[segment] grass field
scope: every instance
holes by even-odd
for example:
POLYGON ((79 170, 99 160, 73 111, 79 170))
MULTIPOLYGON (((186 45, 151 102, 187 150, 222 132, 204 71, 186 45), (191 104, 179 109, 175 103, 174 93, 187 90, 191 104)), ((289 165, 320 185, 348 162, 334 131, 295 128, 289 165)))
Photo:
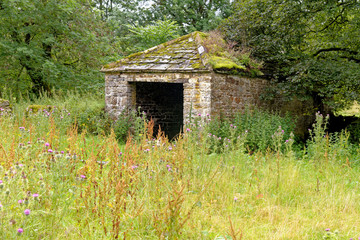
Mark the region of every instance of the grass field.
POLYGON ((16 106, 16 114, 0 117, 0 239, 222 239, 357 239, 360 235, 360 155, 358 147, 349 143, 347 132, 329 137, 325 132, 323 123, 327 119, 318 113, 317 123, 312 130, 312 138, 306 146, 293 148, 293 141, 285 140, 281 132, 275 136, 272 150, 247 154, 244 142, 246 137, 234 139, 229 136, 223 151, 211 151, 209 132, 191 125, 176 141, 169 142, 164 138, 153 139, 150 132, 144 132, 138 141, 128 141, 126 145, 119 145, 114 135, 90 134, 85 131, 80 132, 67 121, 70 112, 22 114, 26 107, 16 106))

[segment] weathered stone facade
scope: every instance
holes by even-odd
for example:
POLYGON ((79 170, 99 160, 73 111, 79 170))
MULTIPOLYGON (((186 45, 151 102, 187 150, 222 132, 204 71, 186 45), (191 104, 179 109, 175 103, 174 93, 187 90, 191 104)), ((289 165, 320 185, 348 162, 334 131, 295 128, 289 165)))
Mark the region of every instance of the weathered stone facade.
POLYGON ((206 49, 197 41, 198 35, 194 33, 140 53, 132 55, 124 59, 106 66, 102 70, 105 74, 106 111, 115 117, 128 109, 135 109, 139 107, 155 120, 155 124, 159 125, 170 135, 175 135, 171 131, 179 132, 182 124, 190 114, 195 115, 230 115, 245 108, 249 105, 260 105, 259 96, 268 83, 266 79, 250 78, 232 74, 216 73, 206 60, 206 49))
MULTIPOLYGON (((171 88, 171 84, 178 85, 183 85, 175 91, 183 91, 178 95, 183 96, 182 103, 182 117, 175 117, 177 119, 181 119, 185 121, 187 116, 191 114, 196 115, 200 114, 204 116, 208 114, 212 116, 221 114, 228 115, 234 112, 242 110, 249 105, 260 105, 259 97, 263 88, 269 83, 266 80, 213 73, 118 73, 106 74, 105 90, 106 98, 106 111, 115 117, 125 110, 131 108, 135 109, 140 106, 142 111, 153 113, 152 117, 163 127, 165 123, 160 119, 169 119, 174 118, 173 114, 167 108, 160 105, 156 106, 154 105, 156 101, 149 97, 144 100, 144 95, 154 95, 153 91, 164 91, 164 88, 171 88), (153 85, 147 87, 146 83, 153 83, 153 85), (170 85, 161 85, 160 83, 166 84, 170 85), (162 115, 157 112, 162 111, 162 115)), ((166 98, 170 100, 170 109, 176 104, 171 97, 173 93, 166 98)), ((157 99, 162 98, 158 96, 157 99)))

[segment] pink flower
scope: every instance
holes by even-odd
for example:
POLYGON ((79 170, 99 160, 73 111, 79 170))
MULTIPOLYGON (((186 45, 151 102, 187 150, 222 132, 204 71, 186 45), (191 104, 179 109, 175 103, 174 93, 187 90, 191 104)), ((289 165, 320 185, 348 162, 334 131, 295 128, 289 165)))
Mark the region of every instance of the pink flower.
POLYGON ((35 198, 39 197, 39 194, 33 194, 34 199, 35 198))
POLYGON ((47 146, 50 146, 50 143, 46 142, 45 145, 45 146, 49 147, 47 146))
POLYGON ((21 204, 23 203, 23 200, 19 199, 21 200, 18 200, 18 203, 21 204))
POLYGON ((16 231, 20 234, 23 233, 23 229, 21 228, 20 228, 16 231))
POLYGON ((51 153, 54 151, 52 149, 48 149, 48 152, 51 153))
POLYGON ((84 175, 79 176, 83 179, 85 179, 87 177, 84 175))
POLYGON ((26 216, 30 215, 30 210, 29 209, 25 209, 24 212, 24 213, 26 216))

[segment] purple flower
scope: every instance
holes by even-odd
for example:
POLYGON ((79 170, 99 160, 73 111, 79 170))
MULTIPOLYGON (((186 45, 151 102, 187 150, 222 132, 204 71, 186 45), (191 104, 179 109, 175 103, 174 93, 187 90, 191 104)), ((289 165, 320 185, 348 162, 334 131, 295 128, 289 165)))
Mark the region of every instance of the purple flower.
POLYGON ((169 147, 170 152, 172 149, 172 147, 169 147))
POLYGON ((235 203, 238 199, 237 197, 234 197, 234 198, 235 203))
POLYGON ((33 194, 34 199, 35 198, 39 197, 39 194, 35 193, 37 194, 33 194))
POLYGON ((19 127, 20 130, 25 130, 25 127, 19 127))
POLYGON ((87 177, 84 175, 79 176, 83 179, 85 179, 87 177))
POLYGON ((51 153, 54 151, 52 149, 48 149, 48 152, 51 153))
POLYGON ((64 154, 64 151, 59 152, 62 154, 64 154))
POLYGON ((50 146, 50 143, 46 142, 45 145, 45 146, 49 147, 47 146, 50 146))
POLYGON ((186 130, 186 132, 190 132, 191 131, 188 127, 186 130))
POLYGON ((30 210, 29 209, 25 209, 24 212, 24 213, 26 216, 30 215, 30 210))
POLYGON ((325 229, 325 231, 330 231, 330 228, 326 228, 328 229, 325 229))
POLYGON ((18 203, 21 204, 23 203, 23 200, 19 199, 21 200, 18 200, 18 203))
POLYGON ((20 234, 23 233, 23 229, 21 228, 20 228, 16 231, 20 234))

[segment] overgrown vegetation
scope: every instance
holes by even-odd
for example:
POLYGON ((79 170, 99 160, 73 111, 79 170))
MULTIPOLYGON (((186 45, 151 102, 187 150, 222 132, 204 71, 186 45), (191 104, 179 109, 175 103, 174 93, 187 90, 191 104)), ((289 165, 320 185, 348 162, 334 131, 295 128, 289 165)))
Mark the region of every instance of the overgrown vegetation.
MULTIPOLYGON (((66 100, 60 97, 39 99, 37 105, 54 106, 38 113, 24 114, 31 102, 25 101, 14 105, 14 112, 0 117, 0 222, 0 238, 5 239, 36 239, 46 237, 72 239, 244 239, 270 238, 275 239, 318 239, 329 236, 341 239, 358 237, 360 233, 358 216, 360 211, 358 170, 360 166, 358 161, 360 154, 356 145, 349 143, 347 131, 329 136, 326 132, 327 115, 316 114, 316 122, 311 130, 311 138, 301 151, 296 149, 290 132, 293 126, 290 119, 257 110, 249 110, 237 116, 233 122, 211 119, 207 116, 198 116, 192 119, 177 140, 169 142, 163 136, 153 137, 151 124, 138 119, 147 127, 138 132, 124 144, 119 145, 114 132, 102 133, 91 131, 85 126, 79 131, 79 123, 75 124, 74 116, 86 115, 97 107, 98 100, 82 95, 68 93, 66 100), (259 127, 264 129, 263 135, 254 134, 259 127), (259 145, 253 151, 248 150, 253 142, 259 145), (82 101, 85 107, 70 104, 82 101), (265 147, 267 141, 270 145, 265 147)), ((129 120, 125 118, 117 124, 127 124, 129 120)))

